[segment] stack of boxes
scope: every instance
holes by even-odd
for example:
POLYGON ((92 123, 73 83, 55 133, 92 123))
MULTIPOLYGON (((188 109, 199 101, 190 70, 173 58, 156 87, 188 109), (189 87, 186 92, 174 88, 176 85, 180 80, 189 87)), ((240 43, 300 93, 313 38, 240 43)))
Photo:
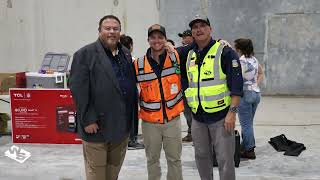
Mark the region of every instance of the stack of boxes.
POLYGON ((25 88, 26 86, 26 79, 25 72, 21 72, 17 73, 0 73, 0 95, 8 95, 9 93, 9 88, 25 88))

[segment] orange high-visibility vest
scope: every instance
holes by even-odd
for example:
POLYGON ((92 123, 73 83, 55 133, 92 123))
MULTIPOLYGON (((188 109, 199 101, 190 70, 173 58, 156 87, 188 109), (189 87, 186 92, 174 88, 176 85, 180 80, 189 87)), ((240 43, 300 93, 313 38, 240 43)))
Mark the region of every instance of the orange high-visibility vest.
POLYGON ((184 109, 183 98, 183 94, 181 86, 180 77, 180 71, 179 67, 180 61, 177 51, 173 53, 168 53, 165 60, 161 75, 161 82, 159 82, 156 74, 152 69, 146 56, 135 60, 134 64, 138 83, 140 87, 140 93, 139 100, 140 108, 139 115, 142 120, 153 123, 165 123, 163 115, 163 109, 164 108, 167 116, 167 120, 169 121, 178 116, 184 109), (162 99, 160 91, 161 86, 164 95, 164 99, 162 99), (163 107, 163 103, 166 105, 163 107))

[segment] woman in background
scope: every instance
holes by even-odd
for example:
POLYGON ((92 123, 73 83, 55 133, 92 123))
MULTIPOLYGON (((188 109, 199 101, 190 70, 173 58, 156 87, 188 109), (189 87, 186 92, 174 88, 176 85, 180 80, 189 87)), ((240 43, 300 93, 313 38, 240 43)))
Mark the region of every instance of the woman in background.
POLYGON ((235 48, 238 53, 240 57, 240 61, 242 70, 243 82, 243 86, 244 94, 240 101, 239 112, 238 114, 241 127, 242 135, 242 149, 241 156, 242 158, 255 159, 256 157, 254 150, 255 146, 255 141, 253 125, 254 116, 258 105, 259 104, 261 95, 259 85, 263 79, 263 71, 261 66, 258 61, 254 56, 254 50, 252 41, 249 39, 245 39, 241 38, 234 41, 235 45, 235 48))

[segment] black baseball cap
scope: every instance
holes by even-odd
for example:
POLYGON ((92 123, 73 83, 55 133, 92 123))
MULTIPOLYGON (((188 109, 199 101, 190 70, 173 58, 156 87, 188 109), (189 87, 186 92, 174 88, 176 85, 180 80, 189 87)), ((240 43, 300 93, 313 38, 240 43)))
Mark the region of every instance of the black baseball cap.
POLYGON ((155 25, 150 26, 148 30, 148 38, 150 36, 152 32, 157 31, 161 33, 166 37, 166 32, 164 27, 158 24, 153 24, 155 25))
POLYGON ((178 34, 179 37, 192 36, 192 34, 191 30, 187 30, 183 31, 183 32, 178 34))
POLYGON ((203 22, 207 24, 209 26, 210 26, 210 22, 208 18, 206 17, 208 16, 199 15, 195 15, 192 21, 190 21, 189 26, 191 29, 193 25, 197 22, 203 22))

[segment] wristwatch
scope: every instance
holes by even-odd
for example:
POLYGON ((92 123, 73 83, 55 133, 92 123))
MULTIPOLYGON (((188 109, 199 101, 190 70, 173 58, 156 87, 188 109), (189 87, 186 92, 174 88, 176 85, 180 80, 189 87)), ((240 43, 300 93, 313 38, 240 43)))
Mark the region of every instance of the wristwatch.
POLYGON ((234 113, 238 113, 238 107, 234 106, 230 106, 229 111, 234 113))

